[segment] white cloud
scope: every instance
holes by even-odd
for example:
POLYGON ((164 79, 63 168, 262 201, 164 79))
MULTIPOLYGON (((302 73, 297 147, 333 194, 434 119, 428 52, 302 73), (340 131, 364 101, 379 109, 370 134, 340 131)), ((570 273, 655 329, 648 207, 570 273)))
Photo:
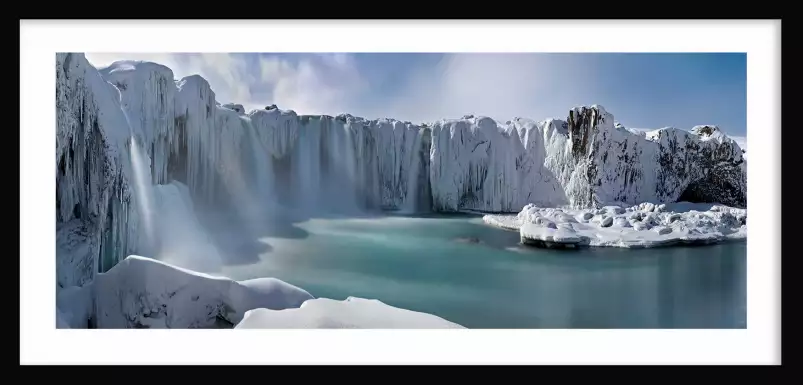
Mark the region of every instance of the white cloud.
MULTIPOLYGON (((417 122, 431 121, 443 118, 458 118, 466 114, 483 115, 504 121, 517 117, 526 117, 540 120, 552 117, 565 119, 570 107, 580 105, 603 104, 626 126, 634 110, 610 92, 611 83, 602 84, 594 58, 569 54, 540 55, 507 53, 447 53, 434 65, 420 65, 426 61, 412 60, 408 54, 399 56, 409 66, 389 65, 385 67, 381 61, 374 61, 371 68, 360 68, 353 54, 334 53, 274 55, 263 54, 191 53, 134 53, 130 54, 86 54, 89 61, 98 66, 105 66, 115 60, 126 59, 153 61, 171 67, 176 79, 196 73, 206 78, 220 103, 241 103, 249 110, 276 103, 282 109, 292 109, 301 114, 329 114, 349 113, 369 118, 388 117, 417 122), (382 82, 390 78, 396 78, 393 84, 382 82)), ((672 123, 657 122, 652 130, 672 123)))
POLYGON ((250 72, 246 60, 230 54, 203 53, 195 55, 187 55, 186 65, 181 69, 191 73, 196 73, 206 78, 215 92, 217 100, 222 103, 241 103, 250 107, 257 102, 251 94, 250 86, 256 79, 250 72))
POLYGON ((97 67, 104 67, 117 60, 142 60, 156 62, 172 69, 176 79, 195 74, 201 75, 207 80, 215 93, 218 102, 243 104, 247 110, 261 108, 268 104, 278 104, 281 108, 292 109, 303 114, 336 114, 349 111, 350 106, 358 105, 356 98, 366 89, 367 83, 360 75, 352 57, 347 54, 324 54, 309 56, 295 62, 278 56, 250 55, 218 53, 130 53, 87 53, 86 58, 97 67))
POLYGON ((150 61, 165 65, 173 70, 175 75, 177 67, 177 56, 169 53, 85 53, 87 60, 97 68, 105 67, 119 60, 137 60, 150 61))
POLYGON ((568 56, 560 58, 523 54, 445 54, 436 66, 419 66, 410 70, 390 95, 381 95, 360 71, 353 55, 344 53, 306 54, 291 58, 287 56, 214 53, 166 53, 100 54, 88 53, 86 58, 99 67, 124 59, 153 61, 167 66, 173 70, 176 79, 196 73, 206 78, 220 103, 241 103, 249 110, 272 104, 304 114, 336 114, 346 112, 371 118, 389 117, 418 122, 447 118, 456 118, 466 114, 485 115, 503 121, 519 116, 540 119, 551 117, 565 118, 569 106, 599 102, 592 97, 597 94, 592 67, 568 56), (580 94, 588 99, 574 99, 580 94))
POLYGON ((577 65, 577 60, 555 60, 551 57, 522 54, 461 54, 446 54, 435 69, 423 68, 412 76, 407 88, 390 104, 391 110, 405 119, 416 121, 426 121, 444 118, 457 118, 465 114, 484 115, 503 121, 516 117, 528 117, 538 119, 553 117, 565 118, 569 106, 579 104, 593 104, 595 100, 571 100, 569 95, 577 95, 579 86, 589 96, 596 92, 591 68, 577 65), (565 75, 571 73, 573 78, 571 84, 567 84, 565 75))
POLYGON ((360 74, 352 58, 345 54, 333 54, 329 55, 317 55, 313 57, 303 59, 295 63, 279 57, 259 57, 260 82, 272 89, 272 97, 280 107, 292 109, 300 113, 311 114, 327 114, 334 115, 347 112, 356 113, 353 109, 359 102, 359 97, 368 90, 368 83, 360 74))
POLYGON ((209 83, 216 95, 217 100, 222 103, 235 102, 246 104, 252 104, 256 102, 249 91, 248 82, 251 78, 245 60, 230 54, 207 53, 195 54, 147 53, 87 53, 86 56, 89 61, 98 68, 106 66, 117 60, 140 60, 153 62, 167 66, 173 71, 175 79, 195 74, 203 76, 209 83))

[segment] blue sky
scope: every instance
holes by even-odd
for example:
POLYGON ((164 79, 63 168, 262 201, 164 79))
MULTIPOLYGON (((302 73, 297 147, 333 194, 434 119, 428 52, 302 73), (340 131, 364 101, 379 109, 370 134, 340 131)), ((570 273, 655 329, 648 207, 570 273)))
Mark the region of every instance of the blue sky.
POLYGON ((334 53, 232 54, 202 53, 110 54, 86 54, 90 61, 99 68, 119 59, 149 60, 164 64, 171 68, 177 78, 198 73, 208 79, 220 103, 234 102, 243 104, 248 109, 273 104, 305 114, 336 114, 344 112, 371 118, 388 117, 417 122, 458 117, 466 114, 485 115, 503 121, 519 116, 538 120, 553 117, 565 119, 569 109, 577 105, 601 104, 627 127, 649 129, 670 126, 687 129, 699 124, 717 124, 731 136, 746 136, 746 55, 739 53, 601 53, 553 54, 535 53, 441 54, 419 53, 334 53))

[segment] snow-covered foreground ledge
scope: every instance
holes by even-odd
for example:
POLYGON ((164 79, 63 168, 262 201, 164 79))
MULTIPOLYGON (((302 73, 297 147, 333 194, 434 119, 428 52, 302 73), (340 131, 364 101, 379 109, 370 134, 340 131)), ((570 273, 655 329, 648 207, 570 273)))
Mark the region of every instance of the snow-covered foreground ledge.
POLYGON ((281 328, 458 328, 462 327, 433 315, 392 307, 379 301, 351 298, 341 302, 329 299, 317 299, 302 289, 274 278, 263 278, 241 281, 207 275, 178 267, 153 259, 137 256, 130 256, 105 273, 99 274, 86 286, 63 288, 57 295, 57 327, 62 328, 281 328))
POLYGON ((520 232, 521 242, 528 245, 543 247, 605 246, 630 248, 667 246, 678 244, 705 244, 731 240, 745 240, 747 235, 746 210, 720 205, 679 202, 659 205, 647 203, 625 208, 618 206, 607 206, 600 209, 578 209, 544 208, 529 204, 516 215, 486 215, 482 218, 486 224, 520 232))
POLYGON ((337 301, 323 298, 305 301, 299 308, 276 311, 262 308, 248 311, 243 320, 234 328, 241 329, 268 328, 350 328, 395 329, 423 329, 464 328, 459 325, 431 314, 412 311, 387 305, 377 300, 371 300, 353 297, 349 297, 344 301, 337 301))

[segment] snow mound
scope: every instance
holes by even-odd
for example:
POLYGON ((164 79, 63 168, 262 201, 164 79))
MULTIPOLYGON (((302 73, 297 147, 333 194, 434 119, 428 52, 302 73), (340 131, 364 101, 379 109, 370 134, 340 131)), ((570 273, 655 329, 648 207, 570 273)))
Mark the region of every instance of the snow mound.
POLYGON ((633 130, 615 123, 613 115, 600 105, 572 107, 566 120, 550 119, 538 122, 520 117, 502 124, 486 117, 465 116, 461 119, 443 120, 433 124, 432 131, 430 178, 433 209, 440 211, 472 210, 490 212, 514 212, 530 202, 544 207, 569 206, 577 208, 596 207, 608 204, 630 205, 645 201, 672 202, 680 200, 715 202, 741 207, 746 207, 746 164, 739 145, 716 126, 696 126, 690 132, 669 127, 650 131, 633 130))
POLYGON ((539 247, 553 247, 604 246, 630 248, 667 246, 677 244, 704 244, 732 240, 745 240, 747 235, 746 210, 720 205, 679 202, 666 204, 643 203, 632 207, 608 206, 598 209, 543 208, 530 204, 526 205, 518 215, 487 215, 482 218, 486 224, 506 229, 519 231, 522 243, 539 247))
POLYGON ((230 103, 226 103, 228 104, 223 104, 222 107, 232 110, 238 113, 239 114, 245 114, 245 109, 242 104, 230 103))
POLYGON ((299 307, 304 301, 314 298, 306 291, 274 278, 263 278, 239 282, 227 278, 208 275, 181 268, 153 259, 131 255, 106 272, 98 274, 93 282, 81 288, 66 288, 59 293, 59 309, 62 319, 72 327, 86 327, 91 323, 98 328, 226 328, 237 324, 249 309, 266 308, 276 310, 299 307))
POLYGON ((248 311, 242 321, 234 327, 237 329, 290 328, 339 328, 343 329, 360 328, 383 329, 422 329, 463 328, 462 326, 448 321, 434 315, 394 307, 377 300, 350 297, 343 301, 338 301, 324 298, 305 301, 298 309, 273 310, 267 309, 256 309, 248 311))
POLYGON ((463 328, 458 325, 431 314, 412 311, 390 306, 378 301, 350 297, 346 300, 316 299, 304 290, 274 278, 262 278, 240 281, 195 272, 152 259, 133 255, 128 257, 107 272, 97 274, 94 281, 82 287, 71 287, 60 290, 57 296, 56 323, 58 328, 332 328, 463 328))

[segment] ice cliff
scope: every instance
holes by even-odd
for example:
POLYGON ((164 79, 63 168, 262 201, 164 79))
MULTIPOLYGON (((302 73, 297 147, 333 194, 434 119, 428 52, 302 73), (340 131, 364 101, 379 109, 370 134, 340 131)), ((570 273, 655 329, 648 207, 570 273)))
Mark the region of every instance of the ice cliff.
POLYGON ((148 184, 184 183, 195 205, 227 206, 236 209, 265 207, 273 202, 313 211, 317 208, 346 211, 381 209, 416 211, 446 211, 469 210, 516 213, 529 203, 543 207, 566 206, 581 208, 684 200, 746 206, 746 164, 738 145, 714 125, 699 126, 687 131, 667 127, 646 133, 633 131, 614 123, 614 116, 598 105, 572 108, 565 119, 530 120, 519 117, 503 124, 486 117, 468 116, 421 125, 390 119, 370 120, 345 114, 334 116, 308 116, 270 106, 249 112, 236 103, 219 103, 207 80, 195 75, 176 80, 168 67, 148 62, 120 61, 97 71, 81 53, 61 54, 56 56, 57 132, 57 228, 60 266, 58 280, 61 286, 80 285, 148 244, 142 230, 149 218, 139 208, 147 196, 134 191, 141 176, 131 161, 132 145, 146 157, 148 184))
POLYGON ((504 125, 485 117, 468 117, 458 120, 443 120, 433 126, 430 177, 434 208, 440 210, 470 209, 495 212, 516 212, 529 203, 545 206, 598 207, 610 204, 630 205, 645 202, 673 202, 679 200, 698 202, 713 202, 742 207, 746 206, 746 164, 740 148, 716 126, 697 126, 690 132, 672 128, 664 128, 643 134, 628 130, 620 125, 614 125, 614 117, 600 105, 570 109, 567 121, 552 119, 539 122, 518 118, 504 125))
POLYGON ((98 71, 89 65, 82 54, 56 54, 56 195, 57 249, 57 280, 60 287, 80 285, 91 279, 94 273, 121 255, 125 255, 134 250, 138 223, 135 209, 132 205, 131 177, 133 170, 127 154, 132 133, 120 104, 120 92, 118 88, 104 80, 98 71))

